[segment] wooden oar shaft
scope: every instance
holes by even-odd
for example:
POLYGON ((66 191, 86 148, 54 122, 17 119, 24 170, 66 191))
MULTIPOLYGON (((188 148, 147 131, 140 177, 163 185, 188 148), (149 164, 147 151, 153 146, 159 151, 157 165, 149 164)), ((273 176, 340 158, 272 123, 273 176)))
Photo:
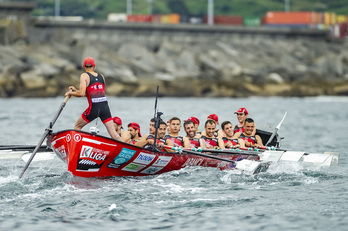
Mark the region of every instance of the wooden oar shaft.
POLYGON ((44 133, 36 147, 32 154, 26 163, 25 167, 24 168, 19 176, 19 179, 21 179, 27 169, 35 156, 37 152, 48 135, 50 134, 51 130, 57 119, 61 113, 67 102, 70 97, 68 96, 66 96, 64 100, 61 104, 59 109, 55 116, 53 118, 48 127, 46 128, 44 133))
POLYGON ((244 152, 247 151, 251 151, 253 152, 244 153, 249 155, 253 155, 257 156, 258 154, 252 149, 240 149, 228 150, 224 150, 208 149, 200 149, 200 147, 197 151, 207 152, 216 153, 232 154, 239 155, 244 152))
MULTIPOLYGON (((222 158, 215 156, 211 155, 198 152, 188 150, 184 149, 181 149, 182 151, 187 153, 190 154, 196 155, 208 158, 219 160, 228 162, 235 163, 235 161, 223 158, 222 158)), ((177 150, 175 147, 164 145, 163 147, 168 149, 177 150)))

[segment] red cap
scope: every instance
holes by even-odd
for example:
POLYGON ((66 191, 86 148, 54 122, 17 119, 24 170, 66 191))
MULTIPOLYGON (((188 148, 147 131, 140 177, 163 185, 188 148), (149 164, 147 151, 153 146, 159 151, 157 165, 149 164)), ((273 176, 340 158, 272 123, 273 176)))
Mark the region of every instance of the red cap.
POLYGON ((218 116, 216 114, 212 114, 210 115, 206 118, 211 119, 217 122, 217 124, 219 124, 218 120, 218 116))
POLYGON ((195 125, 196 124, 199 125, 200 123, 199 119, 195 117, 190 117, 185 121, 193 121, 195 125))
POLYGON ((85 59, 83 63, 83 67, 86 67, 86 65, 89 65, 93 67, 95 66, 95 62, 93 58, 89 57, 85 58, 85 59))
POLYGON ((243 108, 239 108, 235 113, 234 111, 234 114, 245 113, 243 114, 248 114, 248 113, 247 109, 242 107, 243 108))
POLYGON ((123 128, 122 124, 122 120, 118 117, 113 117, 114 124, 115 123, 122 126, 120 127, 123 128))
POLYGON ((139 134, 138 132, 140 138, 141 136, 140 129, 140 125, 137 123, 133 122, 129 124, 128 123, 128 127, 130 127, 134 128, 134 129, 139 131, 139 134))

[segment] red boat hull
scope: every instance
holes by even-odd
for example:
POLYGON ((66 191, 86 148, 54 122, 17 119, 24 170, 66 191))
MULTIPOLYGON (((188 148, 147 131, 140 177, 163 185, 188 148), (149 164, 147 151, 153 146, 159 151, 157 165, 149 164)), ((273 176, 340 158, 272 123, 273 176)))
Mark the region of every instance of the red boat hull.
MULTIPOLYGON (((190 154, 162 152, 155 152, 129 144, 121 142, 105 137, 81 131, 73 130, 67 130, 51 134, 48 144, 61 159, 68 164, 68 169, 73 175, 83 177, 98 177, 121 176, 144 176, 158 174, 183 168, 189 166, 217 167, 222 170, 227 169, 233 169, 235 165, 229 162, 208 158, 190 154)), ((238 154, 211 154, 211 155, 230 160, 237 160, 247 159, 256 161, 260 159, 258 155, 250 155, 242 153, 238 154)))

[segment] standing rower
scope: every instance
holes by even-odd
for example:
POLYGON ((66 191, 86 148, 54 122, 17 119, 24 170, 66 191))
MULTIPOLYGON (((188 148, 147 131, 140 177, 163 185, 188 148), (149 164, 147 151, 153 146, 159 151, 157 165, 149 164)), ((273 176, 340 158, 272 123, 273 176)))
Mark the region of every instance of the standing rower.
POLYGON ((102 121, 111 137, 117 140, 121 140, 121 138, 115 131, 110 110, 108 104, 105 93, 105 80, 104 76, 100 74, 95 72, 95 62, 93 58, 89 57, 84 59, 83 66, 85 72, 80 75, 80 89, 76 89, 74 86, 69 86, 69 91, 65 93, 65 96, 69 96, 82 97, 86 96, 89 103, 89 106, 82 114, 78 119, 75 125, 75 130, 80 130, 87 124, 99 117, 102 121))

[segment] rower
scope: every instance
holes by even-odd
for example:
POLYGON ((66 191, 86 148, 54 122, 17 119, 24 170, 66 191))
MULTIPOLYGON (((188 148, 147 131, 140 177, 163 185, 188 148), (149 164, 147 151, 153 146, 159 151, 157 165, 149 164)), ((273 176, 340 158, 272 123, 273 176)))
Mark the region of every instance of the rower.
POLYGON ((122 125, 122 121, 121 118, 117 117, 113 117, 114 127, 117 133, 121 138, 123 142, 128 143, 130 143, 131 137, 130 133, 128 132, 130 131, 122 131, 123 127, 122 125))
POLYGON ((224 131, 225 135, 222 139, 224 143, 224 147, 229 149, 232 148, 245 147, 245 143, 244 140, 236 138, 239 136, 238 133, 234 134, 233 129, 233 127, 230 121, 224 121, 221 125, 222 130, 224 131))
POLYGON ((149 134, 141 137, 141 139, 135 142, 134 145, 136 146, 143 147, 147 144, 147 140, 146 140, 149 135, 152 135, 153 138, 155 135, 156 127, 155 129, 155 125, 156 119, 155 118, 151 118, 149 126, 149 134))
POLYGON ((149 129, 149 133, 153 135, 155 135, 155 129, 156 131, 155 125, 156 119, 154 118, 153 117, 150 121, 149 129))
MULTIPOLYGON (((157 134, 156 143, 158 147, 162 148, 161 151, 166 151, 173 152, 173 150, 171 149, 162 149, 163 145, 167 145, 173 147, 175 147, 174 146, 173 142, 169 139, 165 139, 166 129, 167 125, 166 124, 163 120, 160 120, 159 128, 158 129, 157 134)), ((154 135, 148 135, 146 138, 146 146, 145 144, 144 148, 153 148, 154 140, 154 135)))
POLYGON ((196 133, 196 135, 201 135, 201 133, 198 128, 200 123, 199 119, 196 117, 189 117, 188 119, 183 122, 189 121, 193 121, 195 127, 196 133))
POLYGON ((203 140, 206 147, 204 148, 213 149, 224 149, 224 147, 223 142, 221 136, 219 139, 215 134, 216 128, 216 124, 215 120, 209 119, 208 119, 205 124, 205 135, 200 136, 203 140))
POLYGON ((131 144, 135 144, 136 142, 140 140, 141 136, 140 129, 140 125, 137 123, 133 122, 128 124, 128 130, 131 136, 130 144, 131 142, 131 144))
POLYGON ((75 130, 81 130, 85 125, 89 123, 93 120, 99 117, 102 121, 111 137, 116 140, 121 140, 121 137, 117 134, 113 128, 112 118, 108 102, 106 98, 105 91, 106 86, 105 83, 105 79, 103 75, 99 73, 95 72, 95 62, 92 57, 85 58, 82 66, 85 72, 80 75, 80 89, 78 89, 73 86, 69 86, 69 91, 65 93, 65 96, 83 97, 86 96, 89 103, 89 107, 84 111, 75 124, 75 130))
MULTIPOLYGON (((171 141, 170 139, 165 140, 164 138, 166 133, 166 123, 162 120, 160 120, 159 129, 158 127, 156 142, 158 147, 164 144, 165 144, 173 147, 174 145, 171 141)), ((138 141, 133 145, 137 146, 152 149, 153 147, 154 139, 155 135, 153 134, 149 134, 145 135, 138 141)), ((162 149, 162 151, 167 150, 165 151, 173 152, 173 150, 169 149, 162 149)), ((150 127, 150 132, 151 130, 151 125, 150 127)))
POLYGON ((170 133, 171 131, 170 135, 167 135, 163 138, 167 140, 167 139, 171 140, 175 147, 189 147, 189 141, 187 137, 180 136, 179 134, 181 127, 181 121, 178 117, 174 117, 169 120, 170 133))
POLYGON ((254 120, 250 118, 247 118, 244 123, 244 133, 238 133, 240 132, 236 133, 241 135, 240 136, 238 135, 238 138, 243 139, 246 147, 254 147, 263 146, 262 140, 260 136, 258 135, 253 135, 253 130, 254 132, 255 128, 254 120))
MULTIPOLYGON (((211 114, 206 118, 209 120, 214 120, 216 125, 219 125, 218 116, 215 114, 211 114)), ((217 137, 223 137, 225 135, 222 130, 220 130, 217 128, 215 128, 214 135, 217 137)), ((204 130, 201 134, 205 136, 206 134, 204 130)))
MULTIPOLYGON (((247 118, 248 116, 248 112, 246 108, 242 107, 235 112, 233 113, 237 115, 237 119, 239 123, 239 124, 233 127, 234 134, 235 133, 239 132, 242 133, 244 132, 244 122, 247 118)), ((256 133, 256 127, 253 132, 253 135, 257 134, 256 133)))
POLYGON ((186 120, 184 123, 184 129, 186 133, 186 137, 189 141, 189 144, 190 148, 197 148, 205 146, 203 144, 203 143, 202 139, 196 137, 197 132, 196 131, 195 123, 191 120, 186 120))

